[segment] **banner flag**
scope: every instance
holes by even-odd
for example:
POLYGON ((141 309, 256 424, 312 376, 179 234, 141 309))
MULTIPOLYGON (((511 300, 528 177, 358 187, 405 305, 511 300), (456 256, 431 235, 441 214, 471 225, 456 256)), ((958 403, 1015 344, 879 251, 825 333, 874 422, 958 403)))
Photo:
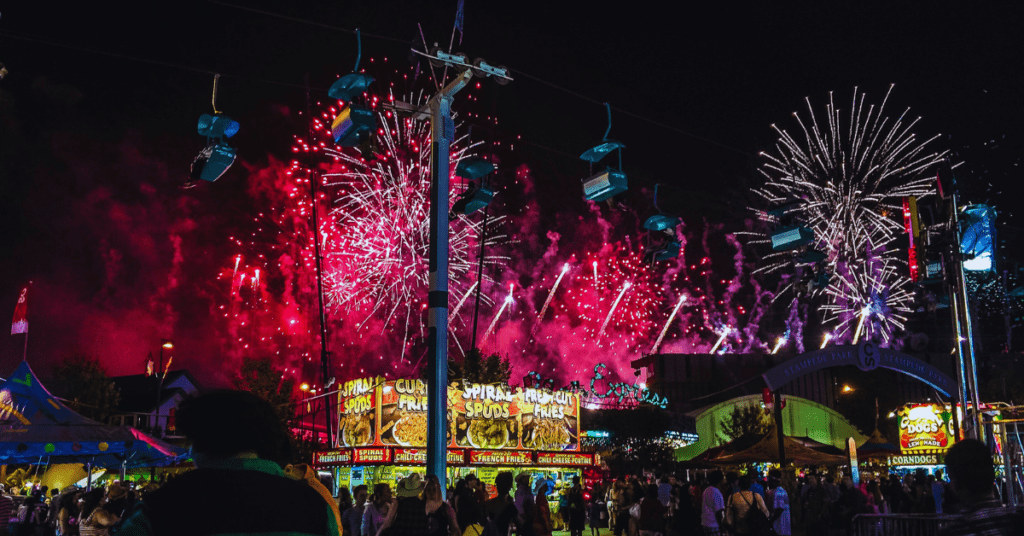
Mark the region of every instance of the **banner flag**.
POLYGON ((11 334, 27 334, 28 330, 27 309, 27 300, 28 284, 21 291, 18 299, 13 318, 11 334))

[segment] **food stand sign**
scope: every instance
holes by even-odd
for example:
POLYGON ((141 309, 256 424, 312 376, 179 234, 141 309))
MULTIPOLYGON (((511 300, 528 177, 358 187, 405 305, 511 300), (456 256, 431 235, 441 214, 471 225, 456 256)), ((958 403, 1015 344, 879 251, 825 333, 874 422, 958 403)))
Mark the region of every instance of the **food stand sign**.
POLYGON ((527 449, 544 450, 578 450, 579 420, 578 396, 566 391, 552 391, 541 389, 525 388, 521 395, 523 400, 521 418, 523 435, 522 446, 527 449))
MULTIPOLYGON (((426 449, 418 449, 394 448, 393 463, 400 465, 410 464, 417 465, 426 465, 427 453, 426 449)), ((447 463, 453 465, 463 465, 465 455, 463 450, 455 449, 451 449, 447 451, 447 463)))
POLYGON ((507 450, 471 450, 469 453, 469 465, 532 465, 532 456, 529 451, 507 450))
POLYGON ((936 404, 920 404, 903 407, 899 411, 897 416, 900 438, 901 454, 924 454, 945 452, 955 441, 950 414, 946 409, 936 404))
POLYGON ((350 465, 353 459, 352 449, 335 449, 326 451, 318 451, 313 453, 313 466, 316 468, 323 468, 350 465))
POLYGON ((590 453, 537 452, 537 465, 554 466, 589 466, 594 465, 594 455, 590 453))
POLYGON ((420 379, 400 379, 386 382, 381 386, 380 407, 380 434, 381 442, 386 445, 396 445, 404 447, 426 447, 427 431, 427 385, 420 379))
POLYGON ((381 448, 359 448, 353 449, 353 463, 357 464, 392 463, 392 449, 383 447, 381 448))
POLYGON ((343 384, 339 394, 340 406, 338 447, 353 447, 374 445, 377 435, 377 415, 378 387, 381 382, 379 378, 365 378, 347 381, 343 384))
POLYGON ((471 384, 464 389, 453 393, 449 390, 450 405, 455 417, 455 444, 460 447, 468 447, 480 449, 489 449, 516 448, 519 444, 519 417, 522 401, 521 394, 513 392, 508 386, 471 384))
MULTIPOLYGON (((488 451, 502 449, 579 452, 580 423, 579 395, 573 392, 528 388, 513 389, 506 385, 467 384, 463 389, 454 384, 448 388, 448 448, 457 450, 478 449, 488 451)), ((410 452, 426 447, 427 431, 427 389, 423 381, 416 379, 385 380, 381 378, 367 378, 345 382, 340 391, 340 404, 338 447, 393 447, 398 452, 410 452)))

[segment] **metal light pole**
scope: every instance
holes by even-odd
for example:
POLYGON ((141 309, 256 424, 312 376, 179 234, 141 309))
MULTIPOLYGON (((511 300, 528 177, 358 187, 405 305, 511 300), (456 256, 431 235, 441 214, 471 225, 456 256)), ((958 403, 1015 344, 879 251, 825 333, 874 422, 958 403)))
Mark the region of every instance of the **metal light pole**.
POLYGON ((465 69, 429 101, 431 116, 431 172, 428 319, 428 421, 427 448, 427 474, 437 476, 441 490, 446 490, 447 433, 448 311, 449 201, 450 147, 454 137, 454 124, 451 114, 451 105, 454 95, 466 86, 473 75, 472 70, 465 69))
POLYGON ((963 400, 963 408, 965 420, 967 436, 977 439, 982 439, 983 427, 978 389, 977 370, 972 321, 968 292, 963 266, 962 245, 962 232, 960 225, 957 186, 955 176, 950 167, 952 189, 950 201, 952 206, 951 212, 954 243, 951 253, 954 269, 955 282, 951 287, 950 299, 954 316, 957 340, 957 353, 961 386, 961 398, 965 395, 965 387, 970 390, 970 400, 963 400), (974 412, 971 418, 967 420, 967 402, 971 403, 974 412), (968 348, 965 356, 964 342, 968 348))
MULTIPOLYGON (((323 271, 320 238, 317 193, 317 183, 320 179, 314 168, 311 151, 307 151, 309 170, 310 199, 313 224, 313 231, 319 319, 320 335, 320 341, 321 385, 327 386, 330 380, 330 354, 328 346, 328 331, 323 291, 323 271)), ((334 446, 330 398, 326 397, 324 405, 325 425, 328 448, 334 446)), ((311 100, 308 73, 305 78, 307 89, 307 117, 311 117, 311 100)), ((309 144, 312 145, 314 134, 311 121, 309 127, 309 144)), ((315 413, 311 412, 314 431, 315 438, 315 413)))

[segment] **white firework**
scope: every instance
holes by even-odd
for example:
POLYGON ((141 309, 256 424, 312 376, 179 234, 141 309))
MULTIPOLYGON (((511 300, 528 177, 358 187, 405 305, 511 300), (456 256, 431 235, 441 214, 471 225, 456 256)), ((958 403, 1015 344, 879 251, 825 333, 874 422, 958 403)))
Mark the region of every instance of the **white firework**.
MULTIPOLYGON (((428 284, 430 181, 430 128, 426 123, 386 112, 378 114, 377 155, 363 155, 355 150, 325 148, 324 153, 340 164, 341 170, 324 174, 330 187, 336 188, 331 215, 334 225, 324 229, 326 293, 332 306, 360 314, 362 327, 372 319, 382 320, 384 329, 395 327, 405 330, 406 339, 412 330, 423 332, 425 321, 423 314, 428 284)), ((482 222, 458 215, 450 224, 449 286, 454 296, 464 298, 475 282, 482 222)), ((492 217, 488 224, 484 264, 503 264, 508 258, 493 253, 493 246, 507 239, 497 230, 504 217, 492 217)), ((452 145, 453 168, 476 145, 465 145, 468 136, 462 135, 452 145)), ((453 176, 446 212, 463 189, 453 176)), ((490 299, 483 295, 481 299, 489 303, 490 299)))
MULTIPOLYGON (((908 119, 909 107, 894 119, 884 114, 892 85, 879 106, 866 102, 866 95, 855 90, 848 114, 836 106, 830 93, 823 124, 819 122, 810 101, 806 99, 809 122, 794 112, 801 134, 796 137, 772 124, 779 136, 774 153, 762 152, 764 185, 754 190, 767 206, 787 206, 786 215, 815 233, 811 248, 825 255, 822 268, 833 277, 828 285, 813 292, 826 295, 822 310, 825 322, 838 322, 837 334, 850 333, 849 323, 866 314, 866 330, 888 342, 894 329, 901 329, 912 298, 905 262, 898 258, 897 237, 903 236, 902 201, 905 196, 925 197, 933 193, 934 177, 927 172, 947 154, 926 149, 939 135, 920 141, 912 130, 921 118, 908 119)), ((800 263, 796 252, 786 251, 768 254, 755 274, 794 271, 800 263)), ((771 244, 766 232, 753 238, 753 244, 771 244)), ((754 209, 763 219, 772 220, 764 207, 754 209)), ((790 278, 785 290, 795 289, 799 278, 790 278)))
POLYGON ((819 309, 838 323, 831 331, 833 339, 843 340, 848 337, 869 339, 877 335, 885 345, 889 345, 894 331, 905 329, 907 315, 911 313, 910 304, 913 300, 909 279, 901 274, 906 268, 904 264, 895 260, 890 256, 885 255, 860 259, 845 267, 834 276, 825 292, 831 299, 819 309))

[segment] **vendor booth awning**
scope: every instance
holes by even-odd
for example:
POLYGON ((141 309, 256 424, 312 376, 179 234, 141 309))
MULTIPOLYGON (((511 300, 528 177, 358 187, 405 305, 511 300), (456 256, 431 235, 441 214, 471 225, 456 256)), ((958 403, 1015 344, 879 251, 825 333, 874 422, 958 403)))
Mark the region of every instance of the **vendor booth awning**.
POLYGON ((187 452, 133 428, 108 426, 79 415, 56 399, 39 381, 27 363, 23 361, 12 375, 0 385, 0 463, 91 463, 95 466, 120 466, 135 467, 168 465, 184 459, 187 452))
POLYGON ((857 454, 859 459, 878 459, 885 460, 892 456, 897 456, 901 455, 900 447, 888 441, 877 428, 876 428, 867 441, 857 448, 857 454))
MULTIPOLYGON (((754 445, 738 452, 718 456, 710 461, 716 464, 742 464, 778 461, 779 457, 777 436, 774 427, 770 432, 754 445)), ((840 465, 848 462, 845 457, 825 453, 806 447, 795 439, 786 436, 784 445, 787 462, 791 462, 799 464, 840 465)))

